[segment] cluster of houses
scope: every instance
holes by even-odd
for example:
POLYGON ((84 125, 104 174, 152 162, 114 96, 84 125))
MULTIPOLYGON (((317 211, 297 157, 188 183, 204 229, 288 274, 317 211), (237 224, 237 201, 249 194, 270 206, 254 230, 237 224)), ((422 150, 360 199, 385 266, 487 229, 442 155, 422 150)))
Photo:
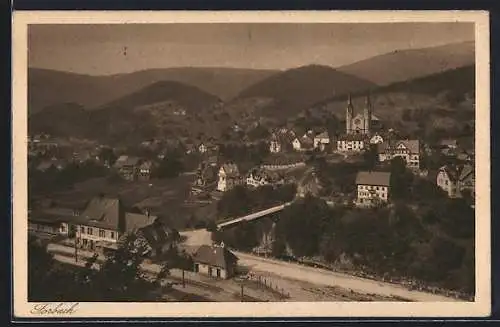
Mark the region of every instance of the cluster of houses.
MULTIPOLYGON (((28 232, 38 237, 47 238, 57 237, 74 239, 75 248, 85 249, 97 252, 106 253, 116 250, 125 235, 135 234, 134 246, 142 251, 141 255, 145 258, 158 258, 172 247, 177 245, 180 238, 178 232, 166 226, 157 216, 153 215, 147 210, 140 212, 136 210, 127 210, 119 198, 97 196, 89 201, 82 210, 57 207, 40 208, 29 213, 28 220, 28 232)), ((193 265, 192 271, 215 278, 226 279, 232 277, 236 271, 237 257, 222 244, 215 245, 202 245, 192 253, 193 265)))
POLYGON ((158 167, 158 163, 155 161, 145 159, 134 156, 122 155, 114 163, 113 167, 120 176, 124 179, 130 181, 145 181, 150 180, 153 172, 158 167))

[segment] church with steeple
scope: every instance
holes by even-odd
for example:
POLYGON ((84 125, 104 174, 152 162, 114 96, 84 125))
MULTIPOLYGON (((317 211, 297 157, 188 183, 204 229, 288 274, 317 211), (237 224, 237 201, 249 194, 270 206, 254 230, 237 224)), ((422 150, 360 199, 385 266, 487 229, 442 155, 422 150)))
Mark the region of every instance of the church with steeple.
POLYGON ((375 129, 379 127, 379 119, 373 115, 373 108, 369 94, 366 98, 362 113, 361 112, 356 113, 352 102, 351 95, 349 95, 346 111, 345 128, 345 134, 340 137, 337 141, 337 151, 346 152, 352 151, 357 152, 365 150, 369 143, 370 136, 375 133, 375 129))
POLYGON ((346 112, 346 135, 351 135, 356 134, 365 135, 369 136, 372 132, 372 122, 373 118, 372 113, 372 106, 371 101, 369 96, 366 97, 365 105, 362 113, 354 114, 354 106, 353 106, 351 97, 349 94, 348 101, 346 112))

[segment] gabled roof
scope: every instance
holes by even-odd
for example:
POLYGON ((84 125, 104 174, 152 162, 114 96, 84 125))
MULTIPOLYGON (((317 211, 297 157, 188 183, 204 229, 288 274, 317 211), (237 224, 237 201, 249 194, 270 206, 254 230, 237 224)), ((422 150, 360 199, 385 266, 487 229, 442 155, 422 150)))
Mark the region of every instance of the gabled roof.
POLYGON ((159 247, 157 246, 162 246, 176 240, 174 236, 173 230, 169 228, 164 224, 160 222, 155 222, 153 223, 141 228, 138 231, 138 235, 144 237, 144 238, 152 248, 159 247))
POLYGON ((357 173, 356 180, 356 185, 365 185, 386 186, 390 186, 390 178, 391 174, 388 172, 364 171, 362 171, 357 173))
POLYGON ((79 222, 83 224, 100 228, 104 228, 126 232, 131 232, 148 225, 152 223, 157 217, 155 216, 136 213, 125 212, 121 202, 118 198, 95 197, 90 202, 78 218, 79 222))
POLYGON ((377 153, 381 153, 389 151, 393 151, 397 149, 401 144, 411 152, 409 153, 420 153, 420 141, 418 140, 387 140, 383 142, 378 144, 377 145, 377 153))
POLYGON ((306 146, 308 145, 312 145, 314 142, 312 138, 308 136, 304 136, 299 139, 299 140, 301 144, 306 146))
POLYGON ((115 199, 102 197, 94 197, 88 204, 80 216, 81 219, 97 227, 109 228, 114 229, 119 229, 120 221, 120 216, 123 215, 123 209, 119 199, 115 199))
POLYGON ((215 246, 202 245, 198 249, 193 256, 193 261, 206 264, 213 266, 218 267, 225 269, 232 265, 236 263, 238 259, 233 253, 224 247, 219 246, 215 246))
POLYGON ((223 169, 227 177, 228 176, 238 176, 239 174, 239 170, 237 165, 232 163, 226 163, 221 166, 221 169, 223 169))
POLYGON ((473 177, 474 171, 474 166, 467 164, 463 165, 446 165, 440 168, 440 171, 444 172, 452 182, 455 182, 462 181, 472 175, 473 177))
POLYGON ((123 155, 121 155, 116 161, 114 165, 115 168, 121 168, 125 166, 135 166, 139 164, 140 160, 140 158, 131 156, 123 155))
POLYGON ((155 162, 148 160, 144 162, 140 165, 140 169, 150 169, 154 168, 156 164, 155 163, 155 162))
POLYGON ((157 217, 155 216, 135 213, 131 213, 127 212, 124 217, 125 218, 125 222, 124 231, 127 232, 134 232, 142 228, 151 224, 155 221, 157 217))
POLYGON ((325 138, 329 138, 329 135, 327 131, 325 131, 315 136, 315 138, 320 139, 325 138))

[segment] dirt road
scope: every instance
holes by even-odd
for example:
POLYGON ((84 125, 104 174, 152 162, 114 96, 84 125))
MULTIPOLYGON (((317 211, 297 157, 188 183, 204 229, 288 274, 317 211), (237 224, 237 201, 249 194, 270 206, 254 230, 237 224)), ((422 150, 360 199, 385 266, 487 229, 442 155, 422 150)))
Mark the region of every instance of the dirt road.
MULTIPOLYGON (((366 279, 341 273, 315 268, 309 267, 294 263, 289 263, 277 260, 268 259, 253 255, 239 252, 234 252, 239 258, 238 264, 247 267, 250 271, 255 272, 261 275, 268 275, 281 287, 287 290, 290 280, 300 281, 323 287, 337 287, 365 294, 372 294, 387 297, 397 297, 407 299, 411 301, 440 302, 455 302, 460 300, 430 293, 409 290, 405 287, 394 284, 366 279)), ((192 231, 180 232, 187 240, 183 244, 188 248, 195 248, 200 245, 205 244, 211 244, 210 233, 205 230, 196 230, 192 231)))
POLYGON ((443 302, 454 302, 459 300, 438 295, 416 291, 411 291, 403 287, 398 285, 371 280, 311 267, 303 266, 298 264, 263 258, 239 252, 234 252, 239 259, 238 263, 249 267, 252 271, 261 272, 265 272, 288 279, 293 279, 319 285, 343 288, 366 294, 375 294, 387 297, 398 297, 407 299, 412 301, 443 302))

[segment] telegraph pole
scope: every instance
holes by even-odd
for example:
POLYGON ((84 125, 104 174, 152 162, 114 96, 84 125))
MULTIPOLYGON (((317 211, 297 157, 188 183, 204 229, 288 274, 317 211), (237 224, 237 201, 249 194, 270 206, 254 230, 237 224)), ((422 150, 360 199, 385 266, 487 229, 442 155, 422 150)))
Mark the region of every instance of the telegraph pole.
POLYGON ((78 241, 77 233, 75 233, 74 247, 75 255, 75 262, 78 262, 78 252, 77 239, 78 241))
POLYGON ((241 302, 243 302, 244 298, 244 286, 245 285, 241 284, 241 302))

